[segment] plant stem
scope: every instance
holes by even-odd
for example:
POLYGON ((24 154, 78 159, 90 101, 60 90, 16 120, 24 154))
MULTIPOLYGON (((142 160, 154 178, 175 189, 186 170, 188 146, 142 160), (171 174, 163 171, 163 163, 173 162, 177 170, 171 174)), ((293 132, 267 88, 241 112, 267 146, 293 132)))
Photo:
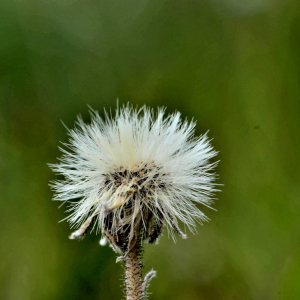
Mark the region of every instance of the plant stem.
POLYGON ((135 245, 127 255, 125 265, 125 276, 126 290, 127 300, 145 300, 145 294, 143 286, 142 275, 142 267, 143 269, 142 256, 143 252, 141 242, 141 238, 138 238, 135 245))

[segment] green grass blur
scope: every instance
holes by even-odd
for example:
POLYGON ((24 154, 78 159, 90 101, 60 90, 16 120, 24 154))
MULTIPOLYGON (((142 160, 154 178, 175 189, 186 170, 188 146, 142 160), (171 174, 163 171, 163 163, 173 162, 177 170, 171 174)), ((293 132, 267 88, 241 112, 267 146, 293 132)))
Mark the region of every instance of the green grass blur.
POLYGON ((203 1, 125 0, 108 1, 104 0, 0 0, 0 265, 0 300, 121 299, 122 266, 115 263, 116 254, 108 247, 100 247, 98 243, 100 237, 89 233, 81 243, 67 239, 71 230, 66 222, 57 223, 66 216, 65 207, 58 209, 59 203, 51 201, 52 194, 47 183, 55 178, 46 163, 57 163, 59 141, 66 142, 68 138, 61 120, 72 129, 77 114, 82 114, 84 120, 89 121, 87 104, 103 113, 103 107, 115 109, 117 97, 121 105, 130 101, 133 105, 166 106, 169 113, 179 109, 184 118, 197 120, 197 135, 210 130, 209 134, 221 160, 217 171, 223 186, 215 205, 216 211, 202 208, 212 221, 198 228, 198 235, 189 234, 189 239, 173 242, 166 231, 159 244, 145 247, 145 271, 154 268, 159 274, 151 283, 149 300, 232 300, 300 300, 300 158, 300 3, 296 0, 207 0, 203 1))

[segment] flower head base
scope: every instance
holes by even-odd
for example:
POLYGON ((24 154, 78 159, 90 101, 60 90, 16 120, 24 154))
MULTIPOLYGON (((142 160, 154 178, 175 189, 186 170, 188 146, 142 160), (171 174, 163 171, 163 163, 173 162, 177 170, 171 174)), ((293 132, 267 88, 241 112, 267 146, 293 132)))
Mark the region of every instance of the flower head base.
POLYGON ((114 120, 106 114, 106 121, 99 116, 98 112, 92 111, 92 124, 86 125, 79 117, 76 129, 68 131, 71 137, 66 145, 71 151, 61 149, 64 153, 60 164, 51 165, 54 171, 65 176, 64 180, 54 182, 52 186, 56 192, 54 199, 63 201, 82 198, 76 202, 71 204, 72 213, 68 220, 74 225, 82 225, 79 230, 72 234, 71 238, 81 237, 94 222, 94 226, 101 229, 102 234, 110 243, 114 249, 125 257, 135 244, 138 237, 152 244, 159 238, 165 224, 185 239, 186 235, 180 230, 176 219, 180 219, 191 231, 195 226, 195 221, 201 222, 207 219, 195 204, 200 203, 210 207, 211 197, 215 191, 214 184, 215 175, 209 172, 217 165, 208 161, 217 154, 212 148, 206 135, 197 138, 193 137, 195 123, 182 122, 179 112, 164 118, 164 110, 160 109, 155 117, 154 112, 144 107, 139 110, 135 110, 129 105, 117 110, 114 120))

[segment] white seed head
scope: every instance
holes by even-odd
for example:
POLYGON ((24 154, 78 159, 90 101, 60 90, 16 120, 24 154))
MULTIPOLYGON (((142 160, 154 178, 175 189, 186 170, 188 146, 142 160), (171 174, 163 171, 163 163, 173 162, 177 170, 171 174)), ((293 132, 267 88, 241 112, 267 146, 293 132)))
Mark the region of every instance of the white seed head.
POLYGON ((113 119, 106 113, 106 120, 102 119, 96 111, 91 111, 92 121, 88 126, 79 117, 75 129, 69 131, 70 138, 69 143, 64 145, 66 149, 62 149, 63 155, 60 159, 60 163, 49 166, 57 173, 64 175, 64 179, 52 182, 52 186, 55 192, 54 200, 69 201, 71 214, 68 218, 72 225, 80 227, 83 233, 92 223, 101 230, 102 234, 115 250, 124 255, 133 247, 138 236, 142 234, 144 239, 151 243, 155 242, 161 233, 165 224, 184 238, 186 237, 178 227, 177 219, 181 220, 192 232, 197 222, 201 223, 208 218, 198 209, 197 203, 210 207, 215 190, 214 186, 215 174, 211 172, 218 163, 209 163, 209 159, 217 154, 210 144, 206 134, 199 137, 193 137, 195 122, 182 121, 178 112, 164 118, 164 109, 159 109, 157 115, 145 106, 137 111, 128 105, 116 110, 116 115, 113 119))

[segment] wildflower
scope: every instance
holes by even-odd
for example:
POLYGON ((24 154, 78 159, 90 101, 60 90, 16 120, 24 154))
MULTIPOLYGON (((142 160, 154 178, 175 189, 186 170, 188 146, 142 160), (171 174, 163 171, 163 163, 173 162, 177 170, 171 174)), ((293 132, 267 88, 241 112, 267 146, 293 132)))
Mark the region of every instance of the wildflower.
MULTIPOLYGON (((171 233, 176 232, 183 238, 187 238, 178 225, 178 219, 193 232, 197 222, 201 223, 207 220, 206 216, 198 209, 197 204, 210 206, 212 202, 212 196, 215 191, 214 184, 215 175, 211 172, 217 163, 209 163, 209 159, 217 154, 210 144, 206 134, 199 137, 193 137, 195 122, 182 121, 178 112, 164 118, 164 109, 159 109, 157 115, 145 106, 138 110, 128 105, 117 110, 114 119, 106 113, 104 121, 95 110, 91 112, 92 122, 88 126, 79 117, 75 129, 69 131, 70 138, 69 143, 64 145, 70 150, 61 149, 63 154, 59 164, 50 165, 56 173, 64 175, 65 179, 53 182, 52 186, 56 193, 54 199, 64 201, 72 200, 70 209, 71 214, 68 218, 71 224, 80 228, 69 237, 73 239, 82 237, 91 226, 101 230, 103 237, 99 243, 103 245, 108 241, 115 251, 121 254, 118 260, 125 259, 133 250, 135 246, 143 241, 150 244, 157 241, 165 225, 169 228, 171 233)), ((145 278, 142 291, 156 272, 152 271, 145 278)), ((135 255, 140 256, 139 248, 135 255)))

